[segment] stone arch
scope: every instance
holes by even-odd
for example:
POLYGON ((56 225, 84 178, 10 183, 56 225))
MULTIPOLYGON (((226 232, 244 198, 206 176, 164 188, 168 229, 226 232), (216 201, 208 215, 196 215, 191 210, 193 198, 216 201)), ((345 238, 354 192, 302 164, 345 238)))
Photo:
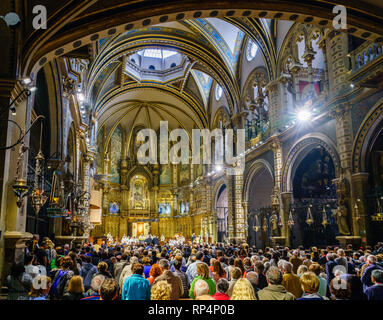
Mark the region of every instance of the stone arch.
MULTIPOLYGON (((240 5, 241 9, 230 9, 225 1, 214 0, 203 4, 199 1, 189 1, 185 3, 174 4, 174 2, 163 1, 154 11, 147 3, 138 8, 128 4, 121 6, 119 10, 112 10, 113 7, 104 7, 104 12, 91 7, 95 1, 80 4, 76 3, 66 7, 66 12, 58 10, 54 17, 50 17, 50 30, 39 30, 31 35, 25 45, 25 54, 22 64, 22 76, 26 76, 37 71, 42 66, 50 60, 67 53, 75 49, 103 38, 139 28, 166 22, 196 18, 215 17, 221 18, 228 17, 246 17, 288 20, 303 23, 308 23, 329 28, 334 17, 333 11, 333 4, 320 1, 312 1, 308 6, 303 6, 295 1, 286 1, 282 3, 266 1, 261 3, 250 1, 245 1, 240 5), (89 8, 88 14, 81 17, 77 16, 89 8), (56 41, 50 41, 53 34, 56 41), (95 19, 101 13, 102 18, 95 19)), ((355 7, 353 11, 348 13, 351 28, 347 29, 349 33, 367 40, 382 40, 383 30, 378 23, 372 24, 370 19, 380 19, 376 15, 376 7, 372 6, 368 11, 355 7)))
POLYGON ((287 155, 285 164, 282 171, 283 172, 282 179, 282 192, 291 192, 293 188, 292 187, 294 174, 301 161, 314 147, 318 146, 322 146, 330 155, 334 163, 336 174, 339 177, 340 161, 339 156, 337 152, 335 144, 326 136, 320 133, 313 134, 308 134, 304 136, 295 143, 290 150, 287 155))
POLYGON ((365 172, 367 168, 367 158, 368 149, 371 144, 371 140, 376 136, 377 130, 381 130, 379 127, 383 120, 383 97, 375 105, 365 117, 356 135, 356 139, 354 141, 352 156, 353 173, 365 172))
POLYGON ((263 159, 258 159, 252 163, 249 168, 245 174, 244 188, 243 197, 243 201, 248 201, 249 197, 250 186, 253 178, 254 176, 260 169, 265 168, 269 173, 274 183, 275 179, 273 169, 271 164, 267 161, 263 159))

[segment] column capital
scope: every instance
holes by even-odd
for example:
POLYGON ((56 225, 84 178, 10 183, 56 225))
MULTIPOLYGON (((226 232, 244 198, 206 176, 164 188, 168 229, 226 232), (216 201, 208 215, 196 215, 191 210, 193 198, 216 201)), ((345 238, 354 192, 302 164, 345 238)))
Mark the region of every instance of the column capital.
POLYGON ((345 115, 350 112, 351 109, 351 105, 346 101, 341 101, 337 103, 336 100, 335 102, 330 104, 329 109, 329 115, 333 118, 337 120, 341 120, 344 119, 345 115))
POLYGON ((361 181, 362 182, 367 182, 369 177, 369 173, 365 172, 360 172, 358 173, 352 174, 351 177, 352 181, 355 182, 361 181))

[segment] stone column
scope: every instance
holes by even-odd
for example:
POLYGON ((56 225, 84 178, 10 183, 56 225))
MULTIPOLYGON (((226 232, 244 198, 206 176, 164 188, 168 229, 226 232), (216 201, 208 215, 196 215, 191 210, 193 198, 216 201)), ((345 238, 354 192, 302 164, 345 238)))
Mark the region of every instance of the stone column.
POLYGON ((245 230, 245 226, 247 223, 242 202, 243 202, 243 194, 242 196, 243 188, 243 173, 239 172, 233 176, 234 182, 234 210, 235 224, 234 222, 235 228, 235 238, 238 243, 242 242, 246 242, 247 238, 245 230))
POLYGON ((271 131, 271 135, 278 134, 281 129, 283 125, 282 101, 280 86, 281 86, 279 79, 273 81, 269 82, 266 88, 269 101, 269 118, 271 131))
POLYGON ((328 69, 330 92, 330 96, 333 97, 344 91, 348 88, 347 76, 348 68, 348 59, 347 55, 348 51, 348 35, 349 34, 334 30, 329 32, 326 41, 326 46, 329 50, 326 50, 328 65, 327 63, 328 69))
POLYGON ((282 192, 281 194, 282 206, 284 218, 282 230, 282 237, 285 237, 285 246, 289 246, 291 241, 290 236, 290 229, 288 223, 288 219, 290 211, 290 206, 292 202, 293 197, 293 193, 291 192, 282 192))
POLYGON ((369 187, 368 183, 369 173, 360 172, 352 175, 351 180, 352 181, 351 186, 353 192, 352 203, 352 217, 353 229, 356 235, 360 235, 362 245, 367 245, 367 241, 369 225, 369 219, 367 209, 365 194, 369 191, 369 187), (357 205, 357 208, 354 206, 357 205))
POLYGON ((236 236, 235 229, 235 208, 234 203, 235 199, 234 176, 230 175, 225 175, 225 183, 227 187, 228 204, 228 208, 227 227, 229 241, 235 239, 235 234, 236 236))

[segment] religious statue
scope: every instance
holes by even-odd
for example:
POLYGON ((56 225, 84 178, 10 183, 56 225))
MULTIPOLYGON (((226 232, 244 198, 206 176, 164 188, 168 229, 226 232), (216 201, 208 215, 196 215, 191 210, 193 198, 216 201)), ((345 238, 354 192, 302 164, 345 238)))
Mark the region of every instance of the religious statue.
POLYGON ((341 201, 338 206, 336 214, 337 214, 336 218, 338 226, 339 233, 342 235, 350 235, 350 230, 349 228, 347 219, 348 215, 348 211, 343 201, 341 201))
POLYGON ((274 210, 270 218, 271 235, 274 236, 279 236, 278 218, 278 217, 275 211, 274 210))

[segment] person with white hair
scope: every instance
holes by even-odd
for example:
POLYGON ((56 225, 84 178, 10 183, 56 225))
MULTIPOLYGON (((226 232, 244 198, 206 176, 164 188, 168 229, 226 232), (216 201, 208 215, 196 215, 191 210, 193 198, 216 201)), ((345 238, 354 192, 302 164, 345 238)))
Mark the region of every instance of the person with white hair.
POLYGON ((256 272, 252 271, 250 273, 249 271, 246 275, 247 280, 249 280, 253 288, 255 293, 259 291, 260 289, 258 287, 259 281, 258 274, 256 272))
POLYGON ((209 291, 209 286, 207 282, 201 279, 199 279, 195 282, 194 289, 194 295, 196 298, 196 299, 201 296, 208 295, 209 291))
POLYGON ((367 267, 365 268, 363 273, 361 277, 361 280, 363 284, 363 291, 366 292, 367 288, 368 288, 374 285, 371 278, 372 272, 375 270, 383 270, 383 268, 378 265, 377 264, 377 257, 373 255, 369 255, 366 260, 366 263, 367 267))
POLYGON ((106 277, 103 275, 99 274, 99 275, 94 276, 91 282, 89 291, 86 293, 86 297, 85 297, 80 300, 100 300, 100 296, 99 292, 102 285, 106 277))
POLYGON ((295 274, 292 272, 293 268, 293 267, 292 263, 285 261, 284 260, 281 266, 281 270, 283 273, 282 285, 286 288, 287 291, 293 294, 296 298, 300 298, 302 295, 302 290, 300 282, 300 277, 295 274))

